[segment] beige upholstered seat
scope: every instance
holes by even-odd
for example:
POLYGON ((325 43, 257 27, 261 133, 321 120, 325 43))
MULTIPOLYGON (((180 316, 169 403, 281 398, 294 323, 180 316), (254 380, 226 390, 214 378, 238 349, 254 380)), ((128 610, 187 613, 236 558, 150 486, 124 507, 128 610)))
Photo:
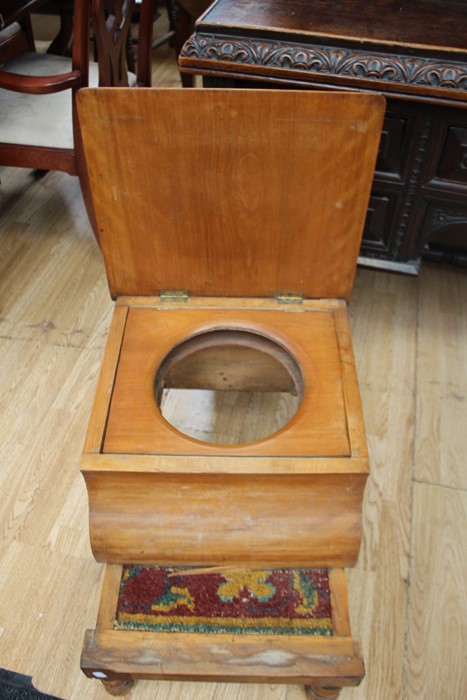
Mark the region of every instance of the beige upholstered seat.
POLYGON ((80 177, 83 193, 92 223, 93 219, 75 104, 76 94, 81 87, 150 85, 150 59, 152 28, 152 0, 142 0, 140 7, 141 18, 138 41, 137 75, 129 74, 126 68, 126 41, 136 0, 74 0, 73 11, 71 58, 50 53, 23 50, 7 57, 0 54, 0 93, 0 165, 47 170, 61 170, 80 177), (91 20, 98 62, 90 61, 90 30, 91 20))
MULTIPOLYGON (((7 90, 0 90, 0 120, 2 133, 1 138, 3 143, 18 144, 51 148, 74 149, 74 142, 72 120, 72 107, 71 88, 64 91, 42 95, 24 94, 7 90)), ((6 71, 32 76, 64 74, 71 71, 71 59, 45 54, 25 53, 8 61, 2 68, 6 71)), ((89 64, 89 86, 98 87, 98 64, 89 64)))
MULTIPOLYGON (((29 16, 21 22, 15 21, 10 24, 6 24, 0 31, 0 65, 16 54, 22 51, 27 51, 34 50, 34 42, 31 22, 29 16)), ((4 24, 4 19, 2 15, 2 24, 4 24)))
MULTIPOLYGON (((63 91, 41 95, 20 93, 7 90, 0 90, 0 110, 1 138, 3 143, 17 144, 62 149, 74 149, 71 88, 63 91)), ((27 52, 13 58, 3 66, 3 70, 18 74, 33 76, 66 74, 72 71, 71 58, 46 54, 27 52)), ((88 83, 90 87, 99 87, 99 68, 97 62, 90 62, 88 83)), ((136 74, 128 73, 129 85, 133 87, 136 83, 136 74)))

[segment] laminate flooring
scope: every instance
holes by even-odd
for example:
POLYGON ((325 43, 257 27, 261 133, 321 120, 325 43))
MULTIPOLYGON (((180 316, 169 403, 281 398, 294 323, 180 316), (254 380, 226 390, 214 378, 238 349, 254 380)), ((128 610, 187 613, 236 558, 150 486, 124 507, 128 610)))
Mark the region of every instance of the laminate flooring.
MULTIPOLYGON (((113 306, 108 293, 101 255, 87 219, 77 179, 57 172, 43 176, 21 169, 0 169, 0 666, 33 677, 35 688, 65 700, 109 698, 99 682, 85 678, 78 666, 84 630, 95 626, 103 569, 93 558, 89 547, 86 488, 79 471, 81 452, 113 306)), ((348 572, 352 633, 362 642, 367 674, 360 688, 342 690, 342 700, 463 700, 467 695, 466 629, 467 393, 467 273, 457 268, 424 263, 418 278, 359 269, 350 308, 352 328, 372 465, 364 503, 364 534, 358 565, 348 572)), ((251 685, 140 681, 130 695, 133 700, 297 700, 304 695, 299 686, 251 685)), ((179 85, 172 49, 162 47, 154 61, 155 84, 179 85)))

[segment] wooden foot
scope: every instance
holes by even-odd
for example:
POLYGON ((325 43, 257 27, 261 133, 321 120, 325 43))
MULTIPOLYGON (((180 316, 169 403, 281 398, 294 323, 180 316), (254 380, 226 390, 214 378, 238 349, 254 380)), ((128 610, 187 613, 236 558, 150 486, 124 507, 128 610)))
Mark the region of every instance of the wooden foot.
POLYGON ((122 679, 118 680, 101 680, 107 692, 108 693, 113 696, 119 696, 123 695, 127 693, 131 690, 135 683, 134 679, 122 679))
POLYGON ((306 697, 310 700, 336 700, 340 694, 341 688, 331 687, 305 686, 306 697))

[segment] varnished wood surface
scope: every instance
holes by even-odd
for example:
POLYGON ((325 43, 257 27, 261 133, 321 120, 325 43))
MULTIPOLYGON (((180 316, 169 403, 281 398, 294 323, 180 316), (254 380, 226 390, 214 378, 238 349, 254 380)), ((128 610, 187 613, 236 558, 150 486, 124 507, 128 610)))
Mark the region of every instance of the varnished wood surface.
POLYGON ((172 564, 194 566, 225 565, 271 567, 297 566, 308 567, 333 566, 352 566, 357 558, 361 535, 361 506, 367 473, 351 474, 353 462, 349 461, 348 474, 295 475, 211 474, 159 474, 86 471, 85 476, 90 505, 90 533, 93 552, 98 561, 172 564))
POLYGON ((221 26, 224 33, 228 34, 229 28, 240 27, 247 32, 254 32, 260 27, 292 34, 296 33, 314 36, 321 35, 351 38, 358 37, 364 41, 393 44, 423 45, 434 47, 446 47, 466 51, 465 29, 467 20, 467 10, 463 0, 420 0, 414 2, 387 0, 295 0, 254 0, 218 0, 201 19, 201 23, 216 30, 221 26))
POLYGON ((108 419, 104 448, 105 453, 125 453, 171 455, 176 454, 283 456, 333 456, 351 455, 347 432, 346 410, 341 381, 341 365, 335 329, 334 314, 327 312, 311 311, 307 314, 277 310, 273 311, 216 309, 202 310, 181 308, 170 311, 135 308, 129 309, 108 419), (175 432, 163 418, 155 403, 153 386, 156 371, 168 352, 182 341, 213 329, 224 327, 249 330, 267 337, 286 349, 290 356, 295 359, 303 375, 304 388, 299 409, 285 428, 257 442, 235 445, 214 445, 194 440, 175 432))
MULTIPOLYGON (((88 541, 86 489, 79 472, 81 453, 112 312, 101 257, 91 233, 76 179, 55 172, 39 180, 26 171, 2 169, 0 193, 0 350, 2 371, 0 375, 1 440, 0 557, 0 655, 2 667, 31 676, 36 687, 63 700, 102 700, 109 697, 98 681, 86 679, 78 667, 85 628, 95 627, 104 568, 93 560, 88 541)), ((464 559, 466 518, 465 469, 467 414, 465 300, 467 296, 467 276, 461 269, 423 264, 418 280, 359 269, 351 305, 351 323, 372 465, 364 506, 364 541, 357 567, 348 573, 350 613, 354 638, 361 639, 367 674, 360 688, 342 690, 340 700, 458 700, 467 694, 465 664, 461 656, 466 646, 464 629, 466 564, 464 559)), ((130 695, 133 700, 301 700, 305 694, 301 686, 221 684, 140 681, 130 695)), ((176 72, 165 67, 160 76, 166 85, 179 81, 176 72)))
POLYGON ((373 178, 385 102, 380 95, 286 91, 218 90, 139 91, 101 89, 81 91, 78 98, 80 120, 101 243, 113 296, 158 294, 165 289, 188 289, 193 296, 271 296, 280 291, 300 291, 306 298, 349 297, 373 178), (131 143, 122 166, 121 143, 131 143))

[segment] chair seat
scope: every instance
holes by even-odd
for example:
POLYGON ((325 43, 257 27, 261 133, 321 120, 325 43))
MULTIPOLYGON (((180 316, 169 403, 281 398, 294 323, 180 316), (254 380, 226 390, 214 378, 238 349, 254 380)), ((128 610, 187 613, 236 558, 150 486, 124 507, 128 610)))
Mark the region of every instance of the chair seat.
POLYGON ((22 31, 21 26, 18 22, 14 22, 1 30, 0 33, 0 41, 5 41, 13 37, 22 31))
MULTIPOLYGON (((41 95, 21 93, 0 89, 0 107, 1 139, 2 143, 54 148, 73 149, 74 145, 72 122, 72 101, 69 89, 57 93, 41 95)), ((54 75, 70 72, 73 66, 70 58, 48 54, 27 52, 14 57, 3 65, 2 69, 9 72, 33 76, 54 75)), ((89 85, 96 88, 99 82, 98 63, 89 62, 89 85)), ((133 74, 129 74, 130 87, 135 84, 137 77, 133 74)))

